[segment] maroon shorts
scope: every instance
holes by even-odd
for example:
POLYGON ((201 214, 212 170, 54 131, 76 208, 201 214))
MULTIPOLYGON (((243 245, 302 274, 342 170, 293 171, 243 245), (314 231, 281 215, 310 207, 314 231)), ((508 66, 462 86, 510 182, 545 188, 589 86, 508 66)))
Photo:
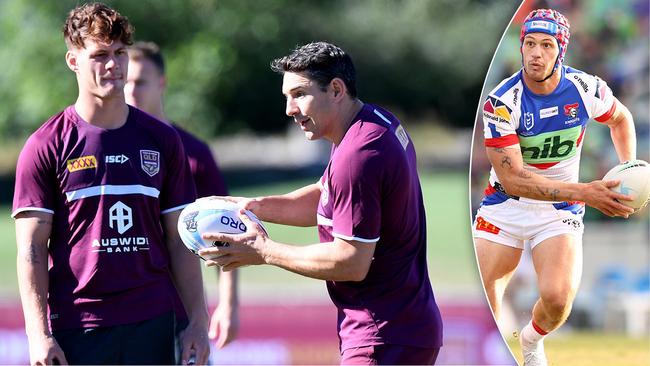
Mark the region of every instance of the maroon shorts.
POLYGON ((425 348, 399 345, 383 344, 385 345, 366 346, 347 349, 341 354, 341 365, 434 365, 440 349, 441 348, 425 348))

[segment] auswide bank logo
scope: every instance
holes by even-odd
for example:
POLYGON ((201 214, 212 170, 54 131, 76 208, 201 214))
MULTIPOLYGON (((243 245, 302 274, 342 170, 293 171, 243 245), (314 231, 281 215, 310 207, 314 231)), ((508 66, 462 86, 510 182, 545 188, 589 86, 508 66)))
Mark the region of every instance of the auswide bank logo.
POLYGON ((132 209, 120 201, 117 201, 109 210, 109 227, 118 231, 119 234, 123 234, 125 232, 133 226, 133 222, 132 209))
POLYGON ((133 227, 133 209, 120 201, 111 206, 108 211, 108 226, 121 235, 114 237, 104 237, 93 240, 91 246, 93 252, 119 253, 134 252, 145 250, 149 250, 149 238, 145 236, 121 236, 133 227))

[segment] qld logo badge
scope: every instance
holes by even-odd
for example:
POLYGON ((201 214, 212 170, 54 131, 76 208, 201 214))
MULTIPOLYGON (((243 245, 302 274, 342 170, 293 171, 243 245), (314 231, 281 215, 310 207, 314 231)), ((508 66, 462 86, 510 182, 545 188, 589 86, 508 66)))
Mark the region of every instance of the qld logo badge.
POLYGON ((150 150, 140 150, 140 154, 141 166, 142 170, 151 177, 152 177, 158 173, 160 168, 160 156, 159 152, 150 150))

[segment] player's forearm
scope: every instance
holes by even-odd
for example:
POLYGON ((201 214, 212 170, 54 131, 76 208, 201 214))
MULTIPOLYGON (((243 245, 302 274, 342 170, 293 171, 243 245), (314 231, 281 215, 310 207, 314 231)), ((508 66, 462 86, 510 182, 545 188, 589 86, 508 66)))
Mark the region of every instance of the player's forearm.
POLYGON ((544 177, 522 168, 512 171, 503 178, 499 178, 507 193, 511 195, 546 201, 583 201, 581 193, 584 188, 584 183, 571 183, 553 180, 544 177))
POLYGON ((370 265, 370 258, 361 258, 353 247, 337 245, 333 242, 314 244, 300 247, 273 242, 269 247, 265 259, 267 263, 304 276, 322 280, 343 281, 359 281, 364 279, 370 265))
POLYGON ((47 299, 49 287, 48 266, 49 261, 48 252, 48 241, 51 234, 53 218, 52 214, 36 211, 24 211, 16 215, 15 220, 17 251, 17 277, 25 321, 25 327, 28 337, 39 337, 51 335, 49 328, 47 316, 47 299))
POLYGON ((306 227, 317 225, 316 215, 317 207, 320 196, 320 191, 315 184, 314 184, 284 195, 260 197, 255 199, 254 207, 253 211, 261 220, 285 225, 306 227))
POLYGON ((219 277, 219 304, 228 304, 232 307, 236 307, 238 303, 237 272, 239 271, 235 270, 226 272, 220 270, 219 277))
POLYGON ((25 321, 25 328, 28 338, 52 335, 48 325, 47 314, 47 298, 49 282, 48 273, 48 261, 47 246, 44 244, 19 244, 17 259, 17 274, 19 289, 25 321))
POLYGON ((171 271, 173 279, 191 323, 200 324, 204 324, 207 328, 208 318, 208 314, 204 294, 202 275, 198 258, 187 250, 180 242, 175 243, 170 243, 170 258, 171 271))
POLYGON ((620 112, 617 116, 617 118, 610 127, 610 134, 618 157, 621 162, 636 159, 636 137, 634 124, 632 116, 628 109, 621 104, 619 104, 620 112))
POLYGON ((507 194, 517 196, 546 201, 566 201, 581 200, 581 193, 584 188, 584 184, 580 183, 571 183, 553 180, 547 178, 529 171, 524 168, 520 151, 518 147, 516 148, 488 148, 488 156, 491 163, 496 172, 500 182, 507 194))
POLYGON ((176 224, 180 215, 180 211, 174 211, 163 215, 162 221, 165 235, 165 241, 167 249, 169 253, 170 263, 172 277, 191 323, 199 324, 207 326, 208 322, 208 317, 207 308, 204 295, 201 268, 198 257, 194 255, 183 245, 176 228, 176 224))

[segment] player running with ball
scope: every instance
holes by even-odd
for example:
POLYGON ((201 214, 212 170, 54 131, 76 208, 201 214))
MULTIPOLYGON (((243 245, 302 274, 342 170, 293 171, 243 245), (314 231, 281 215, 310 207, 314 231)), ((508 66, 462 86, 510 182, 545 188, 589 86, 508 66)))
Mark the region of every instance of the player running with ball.
POLYGON ((620 162, 635 159, 636 141, 633 119, 628 109, 617 100, 604 80, 562 64, 570 38, 570 25, 566 18, 556 10, 536 9, 526 17, 520 33, 523 68, 491 91, 483 107, 484 134, 487 154, 492 166, 489 185, 477 214, 473 229, 477 256, 486 293, 494 314, 498 321, 504 291, 519 262, 525 244, 530 245, 538 281, 539 297, 532 310, 532 320, 521 330, 520 339, 525 365, 547 365, 543 344, 544 337, 562 325, 568 317, 580 280, 582 269, 582 244, 584 204, 591 206, 610 216, 628 217, 634 210, 616 201, 631 199, 608 189, 617 185, 616 181, 596 181, 578 184, 579 159, 586 125, 590 118, 607 125, 620 162))

